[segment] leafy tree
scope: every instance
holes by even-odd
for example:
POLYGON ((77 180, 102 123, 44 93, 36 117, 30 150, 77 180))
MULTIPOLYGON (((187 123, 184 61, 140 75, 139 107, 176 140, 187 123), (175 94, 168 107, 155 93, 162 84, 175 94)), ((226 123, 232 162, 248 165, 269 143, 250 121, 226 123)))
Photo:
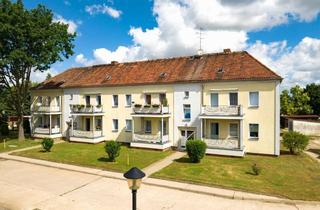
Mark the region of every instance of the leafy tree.
POLYGON ((51 77, 52 79, 52 76, 49 72, 46 77, 46 80, 50 79, 51 77))
POLYGON ((0 0, 0 84, 3 84, 5 90, 8 91, 8 97, 10 109, 14 111, 18 118, 19 140, 24 140, 23 117, 26 111, 26 106, 28 99, 29 90, 31 85, 30 80, 31 71, 46 71, 51 65, 57 61, 61 61, 65 58, 67 58, 73 54, 73 43, 76 34, 69 34, 67 31, 68 25, 58 22, 53 22, 53 12, 42 5, 38 5, 36 8, 29 10, 25 9, 21 0, 14 3, 9 0, 0 0))
POLYGON ((320 115, 320 84, 311 83, 313 84, 308 84, 305 89, 305 92, 309 95, 310 99, 310 104, 313 110, 313 113, 319 115, 320 115))
POLYGON ((281 104, 281 114, 285 114, 289 115, 296 114, 311 114, 312 112, 312 108, 310 105, 310 98, 303 88, 301 88, 298 84, 290 89, 290 94, 288 90, 286 90, 282 91, 280 98, 281 104))
POLYGON ((283 145, 289 150, 291 154, 299 154, 304 150, 305 150, 309 142, 309 137, 301 133, 293 131, 291 131, 283 134, 283 145))

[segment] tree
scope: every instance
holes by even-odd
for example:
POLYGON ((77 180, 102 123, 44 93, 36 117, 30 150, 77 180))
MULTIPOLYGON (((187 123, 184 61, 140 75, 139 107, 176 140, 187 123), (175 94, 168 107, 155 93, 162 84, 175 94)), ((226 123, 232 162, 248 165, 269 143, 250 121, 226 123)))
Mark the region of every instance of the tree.
POLYGON ((46 77, 46 80, 50 79, 52 76, 49 72, 46 77))
POLYGON ((298 84, 290 89, 290 94, 288 90, 286 90, 282 91, 280 98, 281 104, 281 114, 285 114, 289 115, 296 114, 311 114, 312 112, 312 108, 310 105, 310 98, 303 88, 301 88, 298 84))
POLYGON ((305 92, 309 95, 310 99, 310 104, 313 110, 313 113, 319 115, 320 115, 320 84, 311 83, 313 84, 308 84, 305 89, 305 92))
POLYGON ((58 22, 53 22, 53 12, 42 5, 38 5, 36 8, 29 10, 25 9, 21 0, 14 3, 8 0, 0 0, 0 82, 8 93, 8 98, 10 102, 9 106, 14 111, 18 118, 19 140, 24 140, 23 117, 26 111, 26 107, 30 86, 30 76, 32 71, 46 71, 51 65, 57 61, 61 61, 65 58, 69 58, 73 53, 73 44, 76 34, 69 34, 67 31, 68 25, 58 22))

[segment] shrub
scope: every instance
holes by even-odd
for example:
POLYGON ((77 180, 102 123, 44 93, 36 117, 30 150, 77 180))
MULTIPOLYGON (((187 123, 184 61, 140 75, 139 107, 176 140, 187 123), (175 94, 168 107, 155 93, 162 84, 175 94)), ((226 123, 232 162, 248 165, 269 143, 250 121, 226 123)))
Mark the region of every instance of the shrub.
POLYGON ((188 140, 186 144, 186 147, 187 153, 191 162, 198 163, 204 157, 207 145, 206 144, 206 143, 200 140, 188 140))
POLYGON ((44 138, 41 144, 42 144, 42 146, 45 152, 50 152, 52 147, 54 144, 54 140, 50 138, 44 138))
POLYGON ((25 133, 31 134, 30 133, 30 124, 29 120, 24 120, 23 123, 23 125, 25 133))
POLYGON ((0 126, 0 134, 3 136, 7 136, 9 133, 8 124, 6 123, 1 123, 0 126))
POLYGON ((109 159, 114 162, 116 158, 120 155, 120 151, 121 147, 120 143, 113 141, 107 141, 105 145, 105 150, 108 155, 109 159))
POLYGON ((254 164, 253 164, 251 168, 252 168, 252 171, 254 175, 259 175, 260 174, 262 169, 261 170, 261 166, 260 168, 256 163, 254 164))
POLYGON ((305 135, 298 132, 292 131, 291 131, 283 134, 283 145, 289 150, 291 154, 298 154, 302 152, 307 146, 309 142, 309 137, 308 137, 305 135))

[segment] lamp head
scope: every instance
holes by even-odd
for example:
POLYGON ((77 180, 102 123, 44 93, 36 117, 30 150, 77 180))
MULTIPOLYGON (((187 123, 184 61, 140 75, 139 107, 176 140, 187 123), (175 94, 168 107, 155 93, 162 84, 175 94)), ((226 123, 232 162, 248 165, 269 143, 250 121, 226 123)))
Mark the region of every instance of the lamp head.
POLYGON ((133 190, 136 190, 140 188, 142 178, 145 177, 145 173, 136 167, 134 167, 132 168, 124 174, 124 176, 127 180, 129 188, 133 190))

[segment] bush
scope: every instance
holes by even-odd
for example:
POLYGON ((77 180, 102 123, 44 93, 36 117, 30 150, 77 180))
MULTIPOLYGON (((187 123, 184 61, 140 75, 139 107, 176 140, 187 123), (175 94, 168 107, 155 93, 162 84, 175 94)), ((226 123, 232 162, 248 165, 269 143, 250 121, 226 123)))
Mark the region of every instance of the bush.
POLYGON ((54 144, 54 140, 50 138, 44 138, 41 144, 42 144, 42 146, 45 152, 50 152, 52 147, 54 144))
POLYGON ((188 140, 186 144, 186 147, 187 153, 191 162, 198 163, 204 157, 207 145, 206 144, 206 143, 200 140, 188 140))
POLYGON ((309 142, 309 137, 308 137, 305 135, 298 132, 292 131, 291 131, 283 134, 283 145, 289 150, 291 154, 298 154, 302 152, 307 146, 309 142))
POLYGON ((252 165, 252 168, 251 166, 254 175, 259 175, 260 174, 262 169, 261 170, 261 166, 260 168, 256 163, 252 165))
POLYGON ((114 162, 116 158, 120 155, 121 146, 120 143, 113 141, 107 141, 105 145, 105 150, 108 155, 109 159, 114 162))
POLYGON ((30 134, 30 124, 29 120, 24 120, 23 122, 24 132, 28 134, 30 134))
POLYGON ((3 136, 8 136, 9 132, 8 125, 7 123, 1 123, 0 126, 0 134, 3 136))

